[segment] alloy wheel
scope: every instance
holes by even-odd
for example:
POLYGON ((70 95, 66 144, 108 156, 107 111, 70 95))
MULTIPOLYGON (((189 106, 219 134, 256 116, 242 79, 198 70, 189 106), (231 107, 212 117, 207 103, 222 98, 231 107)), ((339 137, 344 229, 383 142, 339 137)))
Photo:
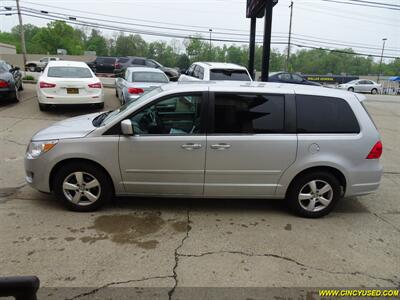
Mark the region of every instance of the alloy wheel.
POLYGON ((74 204, 81 206, 86 206, 91 204, 95 202, 100 198, 101 192, 101 187, 99 182, 94 176, 90 174, 85 172, 74 172, 67 176, 63 182, 62 188, 65 196, 68 200, 74 204))
POLYGON ((312 180, 304 185, 300 190, 300 192, 298 196, 298 200, 301 207, 305 210, 311 212, 317 212, 322 210, 326 208, 331 202, 333 198, 333 189, 331 185, 325 181, 321 180, 312 180))

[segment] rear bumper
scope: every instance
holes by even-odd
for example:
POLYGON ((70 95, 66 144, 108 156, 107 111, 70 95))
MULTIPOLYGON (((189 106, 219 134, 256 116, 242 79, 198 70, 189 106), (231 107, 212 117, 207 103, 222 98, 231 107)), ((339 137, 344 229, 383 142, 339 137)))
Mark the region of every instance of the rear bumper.
POLYGON ((95 104, 104 103, 104 97, 102 92, 100 95, 80 96, 65 96, 49 97, 44 95, 40 93, 38 93, 38 102, 42 104, 57 105, 69 105, 90 104, 95 104))
POLYGON ((351 196, 355 196, 369 194, 377 191, 380 185, 383 173, 383 168, 378 160, 369 165, 368 163, 368 168, 364 169, 359 169, 355 171, 351 172, 350 176, 351 180, 349 181, 347 186, 345 195, 346 197, 351 196))
POLYGON ((0 99, 2 100, 6 100, 15 98, 15 95, 16 93, 14 89, 1 89, 0 92, 0 99))

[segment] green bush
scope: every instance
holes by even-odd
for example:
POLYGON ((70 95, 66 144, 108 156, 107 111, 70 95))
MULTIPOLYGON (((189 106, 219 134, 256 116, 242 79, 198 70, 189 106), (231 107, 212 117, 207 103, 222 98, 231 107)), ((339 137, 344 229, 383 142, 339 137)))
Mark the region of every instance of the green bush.
POLYGON ((32 80, 32 81, 36 79, 32 76, 30 75, 26 75, 28 76, 24 76, 23 79, 24 80, 32 80))

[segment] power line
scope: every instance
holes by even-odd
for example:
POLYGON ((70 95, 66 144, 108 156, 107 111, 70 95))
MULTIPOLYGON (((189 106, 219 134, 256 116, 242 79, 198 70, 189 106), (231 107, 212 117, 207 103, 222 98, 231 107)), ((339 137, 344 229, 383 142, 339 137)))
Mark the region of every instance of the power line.
MULTIPOLYGON (((193 34, 209 34, 209 30, 205 31, 195 31, 188 29, 177 28, 169 27, 153 26, 134 23, 123 22, 111 20, 107 20, 75 15, 77 16, 73 16, 77 18, 82 18, 90 20, 105 22, 110 22, 124 25, 137 26, 143 27, 144 26, 152 28, 161 29, 184 32, 189 32, 193 34)), ((381 50, 377 47, 372 45, 365 44, 365 46, 359 46, 356 44, 343 42, 337 41, 339 42, 335 42, 325 42, 323 43, 338 46, 343 46, 355 48, 381 50)), ((247 37, 249 34, 229 33, 225 33, 214 31, 213 30, 213 34, 227 36, 238 36, 247 37)), ((320 41, 313 40, 305 38, 299 37, 293 37, 300 41, 307 41, 320 43, 320 41)), ((61 16, 70 18, 70 15, 45 11, 46 14, 61 15, 61 16)), ((28 7, 23 8, 33 13, 43 13, 43 11, 36 10, 28 7)), ((282 35, 278 34, 278 35, 274 34, 274 37, 281 38, 286 38, 288 34, 282 35)), ((388 48, 387 51, 393 52, 397 52, 399 50, 395 49, 388 48)))
MULTIPOLYGON (((204 27, 204 26, 191 25, 183 24, 172 23, 152 21, 143 19, 136 19, 130 18, 118 17, 118 19, 132 20, 135 21, 151 23, 172 25, 177 26, 183 26, 186 28, 190 27, 195 28, 200 28, 204 30, 204 33, 208 33, 209 27, 212 27, 214 29, 214 33, 221 35, 226 33, 220 32, 215 31, 217 30, 226 31, 233 32, 231 31, 238 32, 247 32, 244 34, 237 34, 229 33, 229 35, 246 36, 247 38, 248 34, 247 31, 243 30, 235 29, 230 29, 211 26, 204 27)), ((344 43, 350 46, 354 46, 355 49, 357 44, 366 46, 377 47, 377 45, 373 45, 354 42, 350 43, 342 41, 311 36, 307 37, 317 38, 319 40, 327 40, 335 42, 344 43)), ((92 15, 106 16, 108 17, 115 18, 115 16, 110 15, 91 12, 73 9, 68 9, 68 11, 76 11, 82 13, 88 13, 92 15)), ((56 8, 58 9, 65 10, 67 9, 58 6, 48 5, 46 6, 56 8)), ((398 51, 398 49, 388 48, 386 50, 393 51, 398 51)), ((29 3, 35 5, 39 5, 33 2, 27 1, 22 2, 29 3)), ((293 33, 293 35, 302 36, 308 36, 304 35, 298 34, 293 33)), ((147 26, 149 25, 138 24, 138 26, 147 26)), ((392 24, 385 23, 385 25, 392 25, 392 24)), ((28 7, 26 9, 34 9, 28 7)), ((263 33, 259 33, 261 37, 263 33)), ((163 26, 162 29, 166 29, 163 26)), ((283 33, 284 34, 288 35, 287 33, 283 33)), ((337 15, 341 17, 343 16, 337 15)), ((280 32, 276 32, 276 34, 280 32)), ((82 17, 85 18, 87 17, 82 17)), ((114 22, 116 21, 111 21, 114 22)), ((180 29, 175 29, 178 30, 180 29)))
POLYGON ((341 1, 333 0, 321 0, 321 1, 337 3, 351 5, 358 6, 369 7, 385 9, 394 10, 400 10, 400 8, 392 7, 388 7, 376 5, 362 3, 346 2, 344 1, 346 0, 341 1))
MULTIPOLYGON (((76 20, 62 19, 56 17, 48 16, 37 15, 29 13, 23 13, 24 15, 42 19, 53 20, 57 20, 64 21, 69 24, 82 25, 95 28, 99 28, 111 30, 115 30, 123 32, 136 33, 147 35, 181 38, 186 39, 197 39, 207 41, 210 39, 202 37, 201 36, 197 37, 185 35, 172 34, 161 32, 156 32, 130 29, 112 26, 94 23, 85 22, 76 20)), ((317 49, 339 53, 355 55, 364 56, 379 57, 381 56, 369 53, 352 52, 350 51, 336 49, 332 49, 304 44, 296 43, 291 44, 301 48, 317 49)), ((226 38, 212 38, 212 41, 221 42, 239 43, 248 44, 248 40, 234 40, 226 38)), ((285 41, 275 41, 271 44, 285 45, 288 43, 285 41)), ((393 56, 382 56, 385 58, 400 58, 393 56)), ((262 43, 258 41, 257 43, 262 43)))

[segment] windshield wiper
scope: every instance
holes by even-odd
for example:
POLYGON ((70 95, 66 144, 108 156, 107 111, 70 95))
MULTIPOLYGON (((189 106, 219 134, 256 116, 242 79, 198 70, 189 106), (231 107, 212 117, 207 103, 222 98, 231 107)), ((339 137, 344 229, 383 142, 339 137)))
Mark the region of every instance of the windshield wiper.
POLYGON ((93 119, 92 123, 95 127, 99 127, 104 119, 107 117, 110 112, 112 112, 112 110, 105 112, 99 115, 93 119))

